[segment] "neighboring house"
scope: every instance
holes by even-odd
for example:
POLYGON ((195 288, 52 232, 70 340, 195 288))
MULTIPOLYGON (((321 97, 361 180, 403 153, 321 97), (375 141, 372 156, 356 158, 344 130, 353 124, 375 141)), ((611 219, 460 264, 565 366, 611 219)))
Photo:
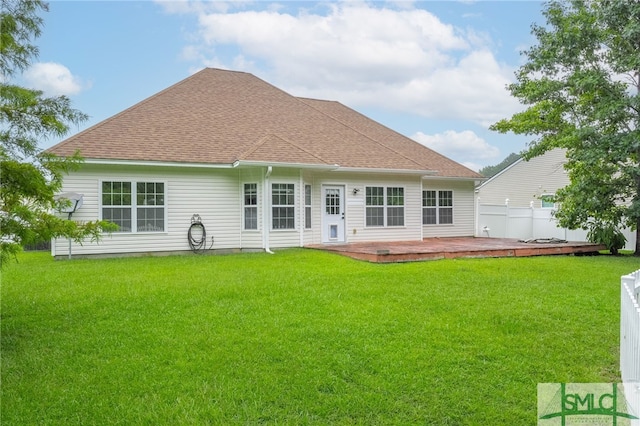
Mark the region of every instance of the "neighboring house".
MULTIPOLYGON (((528 239, 543 238, 558 238, 574 241, 587 241, 587 231, 581 229, 571 230, 559 227, 554 216, 556 206, 551 198, 557 190, 570 184, 569 178, 564 168, 566 161, 566 150, 556 148, 528 161, 520 159, 480 185, 477 189, 477 202, 476 211, 478 215, 476 236, 487 237, 528 239)), ((626 249, 631 250, 635 248, 635 233, 629 228, 621 230, 627 240, 626 249)))
POLYGON ((547 196, 553 196, 557 190, 569 184, 569 178, 564 168, 566 161, 566 149, 553 149, 540 156, 535 157, 528 161, 521 158, 477 187, 477 195, 481 204, 495 204, 504 205, 508 199, 508 206, 517 207, 551 208, 555 206, 548 200, 547 196))
MULTIPOLYGON (((72 215, 76 221, 103 219, 117 223, 120 229, 97 243, 70 246, 74 255, 189 251, 187 235, 194 215, 199 215, 208 235, 207 248, 211 245, 210 236, 214 236, 213 249, 250 250, 337 243, 390 240, 419 240, 425 237, 474 236, 474 187, 482 176, 337 102, 294 97, 248 73, 205 69, 114 116, 48 149, 51 153, 67 157, 78 150, 85 160, 81 168, 65 177, 63 191, 84 193, 83 206, 72 215)), ((56 240, 52 246, 53 256, 67 256, 70 245, 66 240, 56 240)))

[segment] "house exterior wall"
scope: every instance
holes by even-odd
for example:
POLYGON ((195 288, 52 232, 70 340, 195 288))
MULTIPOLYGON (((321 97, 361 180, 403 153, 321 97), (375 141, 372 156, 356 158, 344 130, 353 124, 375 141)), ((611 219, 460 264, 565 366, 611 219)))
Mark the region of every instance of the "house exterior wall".
POLYGON ((303 180, 312 182, 313 188, 312 204, 314 202, 312 222, 314 231, 304 239, 306 243, 321 244, 322 240, 321 228, 322 224, 322 185, 345 185, 345 224, 346 242, 417 240, 421 240, 421 181, 419 176, 411 175, 386 175, 370 173, 337 173, 333 172, 319 173, 313 173, 307 172, 303 180), (367 186, 386 187, 399 187, 404 188, 405 213, 404 226, 392 227, 366 227, 366 190, 367 186), (358 190, 355 194, 354 189, 358 190))
POLYGON ((453 224, 449 225, 423 225, 423 234, 424 238, 437 237, 459 237, 474 236, 475 228, 475 214, 474 185, 474 181, 435 180, 425 179, 422 185, 424 190, 448 190, 453 191, 453 224))
MULTIPOLYGON (((98 243, 86 241, 82 244, 72 244, 72 255, 107 255, 118 254, 190 251, 187 236, 193 215, 198 214, 207 231, 207 248, 218 250, 256 249, 294 247, 322 243, 322 192, 324 184, 344 186, 345 221, 345 242, 419 240, 426 236, 472 236, 474 227, 473 181, 423 180, 419 175, 400 175, 373 173, 349 173, 275 167, 269 173, 267 167, 212 168, 123 166, 84 164, 81 170, 74 172, 64 179, 63 191, 84 193, 84 205, 73 215, 72 220, 91 221, 102 218, 101 189, 103 181, 162 182, 165 188, 165 228, 163 232, 115 232, 106 236, 98 243), (404 189, 404 225, 395 227, 366 227, 366 190, 367 186, 400 187, 404 189), (422 226, 422 192, 423 188, 452 190, 454 194, 454 225, 422 226), (271 208, 271 186, 278 183, 294 185, 295 199, 295 229, 272 229, 271 208), (244 230, 244 184, 255 184, 257 188, 257 230, 244 230), (311 185, 311 229, 305 229, 305 185, 311 185)), ((58 239, 52 243, 52 254, 57 257, 68 257, 68 240, 58 239)))
POLYGON ((519 161, 484 183, 478 189, 478 195, 481 204, 488 204, 505 205, 505 200, 509 199, 509 205, 515 207, 530 207, 530 203, 533 202, 533 207, 538 208, 542 207, 540 197, 546 194, 552 195, 559 189, 569 184, 569 179, 562 166, 566 162, 565 149, 554 149, 541 156, 535 157, 528 161, 519 161))
MULTIPOLYGON (((127 233, 115 232, 106 236, 97 244, 86 240, 82 245, 72 244, 73 255, 85 255, 122 253, 177 251, 190 250, 187 238, 192 216, 198 214, 206 228, 208 239, 207 247, 211 244, 211 236, 215 237, 213 248, 220 249, 237 248, 241 238, 240 232, 241 226, 239 187, 239 171, 229 169, 205 169, 124 167, 85 165, 82 170, 71 174, 64 181, 63 190, 84 193, 84 205, 72 216, 73 220, 88 221, 101 218, 100 205, 101 181, 130 181, 165 182, 165 232, 149 233, 127 233)), ((52 251, 55 256, 68 256, 68 240, 57 239, 53 242, 52 251)))

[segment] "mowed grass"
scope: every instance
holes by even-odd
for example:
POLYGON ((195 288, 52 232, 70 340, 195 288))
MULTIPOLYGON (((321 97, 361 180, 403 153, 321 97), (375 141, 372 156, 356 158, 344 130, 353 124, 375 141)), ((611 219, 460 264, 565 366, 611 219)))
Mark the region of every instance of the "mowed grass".
POLYGON ((619 277, 640 267, 637 258, 603 256, 449 260, 402 264, 375 265, 317 251, 293 249, 271 255, 262 253, 220 256, 190 256, 54 261, 45 253, 24 253, 17 264, 8 265, 2 273, 2 354, 1 425, 60 424, 176 425, 181 424, 357 424, 516 425, 536 424, 536 387, 539 382, 618 382, 619 277))

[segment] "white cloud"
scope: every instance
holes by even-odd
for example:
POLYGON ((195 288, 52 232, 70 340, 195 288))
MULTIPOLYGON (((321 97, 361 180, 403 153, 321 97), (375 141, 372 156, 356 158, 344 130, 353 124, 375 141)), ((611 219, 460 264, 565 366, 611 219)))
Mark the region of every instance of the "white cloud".
POLYGON ((462 162, 461 164, 466 167, 477 172, 485 166, 482 165, 477 163, 471 162, 462 162))
POLYGON ((167 13, 174 14, 198 14, 212 12, 218 12, 225 13, 235 8, 241 7, 251 2, 242 0, 220 1, 211 1, 189 0, 153 0, 157 3, 162 6, 167 13))
POLYGON ((69 95, 74 95, 82 91, 84 87, 80 79, 72 74, 68 68, 61 64, 50 62, 44 63, 35 63, 29 69, 24 72, 23 76, 30 87, 38 90, 42 90, 45 94, 50 96, 69 95))
POLYGON ((500 154, 500 150, 496 147, 491 145, 472 131, 468 130, 458 132, 450 130, 434 135, 429 135, 419 132, 411 136, 412 139, 426 146, 475 170, 481 169, 480 162, 499 158, 500 154))
POLYGON ((195 42, 186 49, 185 56, 199 61, 200 65, 214 64, 222 68, 241 69, 255 74, 295 95, 337 100, 353 107, 372 106, 420 115, 428 118, 468 120, 486 126, 519 110, 519 105, 504 88, 512 79, 513 69, 498 62, 490 49, 491 39, 471 29, 460 29, 443 22, 427 10, 411 8, 411 2, 402 4, 392 2, 377 6, 364 2, 328 3, 292 13, 282 8, 267 8, 263 11, 247 10, 220 12, 190 0, 182 5, 198 16, 199 27, 195 42))

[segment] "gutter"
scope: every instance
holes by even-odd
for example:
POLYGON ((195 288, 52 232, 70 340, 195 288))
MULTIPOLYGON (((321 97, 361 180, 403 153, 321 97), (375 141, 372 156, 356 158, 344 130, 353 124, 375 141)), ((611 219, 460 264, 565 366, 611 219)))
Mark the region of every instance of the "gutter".
POLYGON ((237 160, 232 163, 230 167, 234 168, 243 167, 256 167, 256 166, 272 168, 274 166, 285 168, 307 169, 328 170, 335 170, 340 167, 338 164, 319 164, 297 163, 273 162, 266 163, 259 161, 253 161, 237 160))
POLYGON ((427 177, 433 176, 439 172, 436 170, 428 170, 396 169, 374 168, 343 167, 339 167, 333 170, 339 172, 362 173, 379 173, 394 174, 415 175, 419 175, 427 177))
POLYGON ((234 167, 230 164, 196 163, 176 162, 151 161, 143 160, 139 161, 123 160, 88 159, 84 159, 83 164, 108 165, 140 166, 167 167, 199 168, 222 169, 229 169, 234 167))
POLYGON ((484 182, 489 178, 483 177, 454 177, 432 176, 423 176, 423 179, 435 180, 450 181, 473 181, 477 184, 480 182, 484 182))

